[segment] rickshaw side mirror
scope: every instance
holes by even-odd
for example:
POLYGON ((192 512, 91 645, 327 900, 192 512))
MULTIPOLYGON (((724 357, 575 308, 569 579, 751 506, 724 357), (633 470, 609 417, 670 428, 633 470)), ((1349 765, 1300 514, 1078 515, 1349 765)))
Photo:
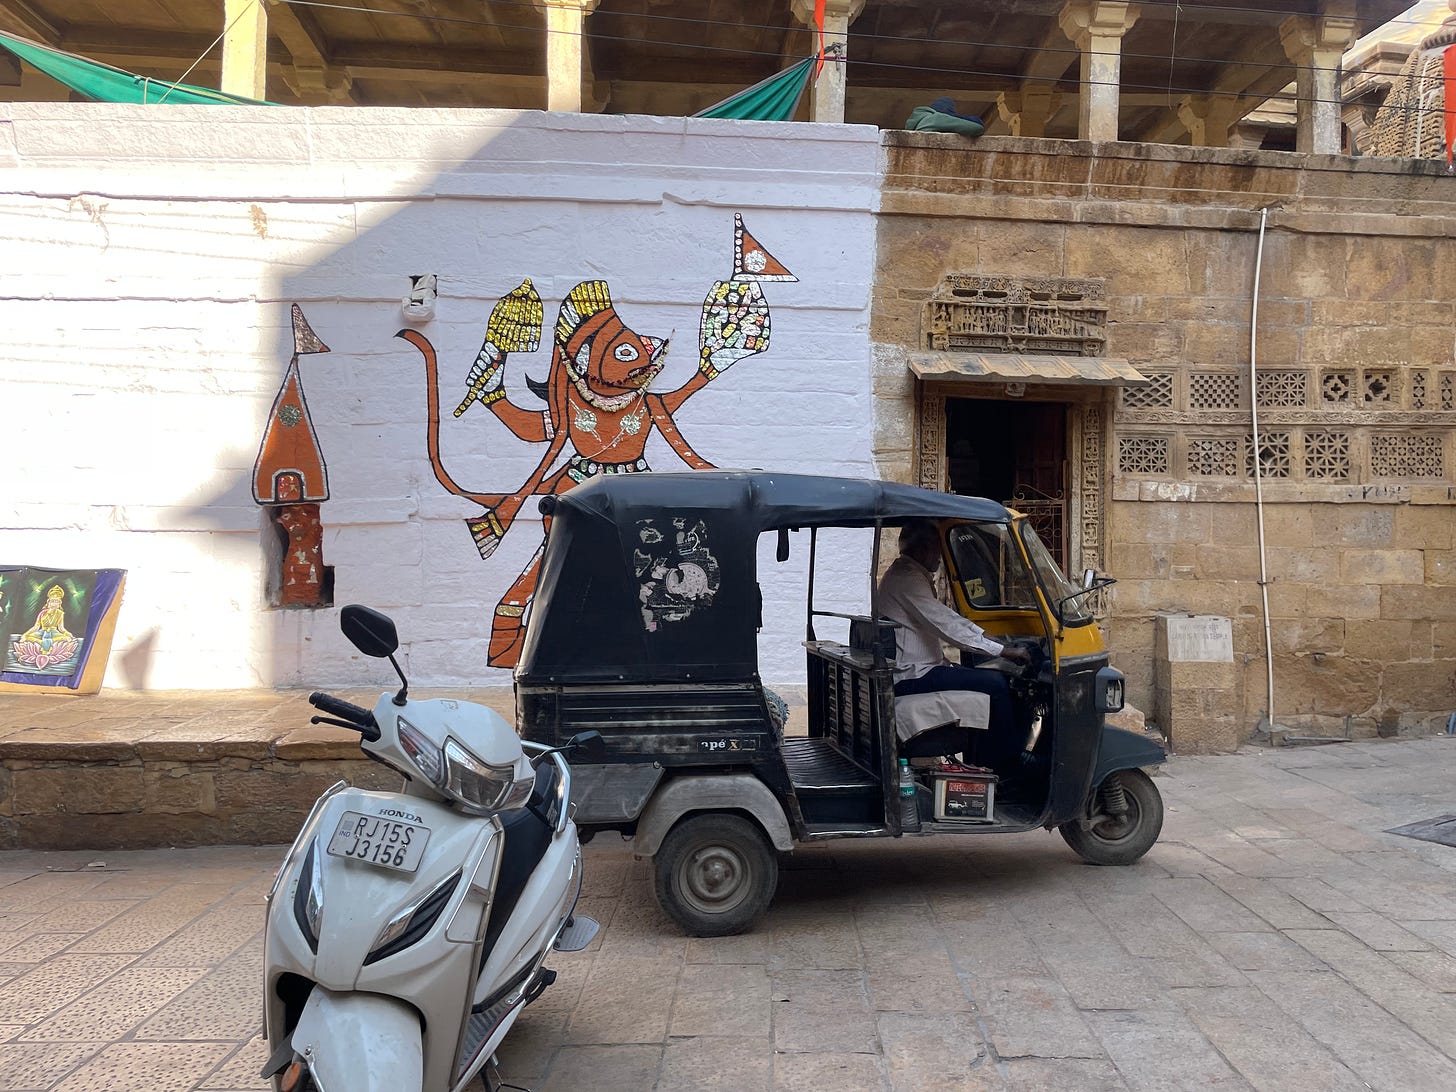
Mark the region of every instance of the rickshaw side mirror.
POLYGON ((787 528, 779 528, 777 537, 776 558, 777 562, 782 563, 788 560, 790 555, 789 533, 787 528))
POLYGON ((1096 570, 1092 568, 1086 568, 1083 573, 1081 585, 1084 590, 1090 590, 1093 586, 1097 578, 1096 570))

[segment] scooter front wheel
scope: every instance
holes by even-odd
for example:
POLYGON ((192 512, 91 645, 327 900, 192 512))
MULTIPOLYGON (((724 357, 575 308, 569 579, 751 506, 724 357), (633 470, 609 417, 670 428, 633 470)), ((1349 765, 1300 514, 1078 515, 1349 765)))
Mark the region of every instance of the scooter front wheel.
POLYGON ((752 822, 736 814, 710 812, 690 815, 676 824, 663 841, 654 860, 656 893, 661 907, 690 935, 702 937, 730 935, 749 930, 767 908, 777 887, 777 858, 762 831, 752 822))
POLYGON ((1058 829, 1066 843, 1087 862, 1103 865, 1128 865, 1141 858, 1156 842, 1163 824, 1164 810, 1160 793, 1153 781, 1140 768, 1111 772, 1099 788, 1094 799, 1094 813, 1086 819, 1064 823, 1058 829), (1116 799, 1123 810, 1111 811, 1106 805, 1109 798, 1116 799))

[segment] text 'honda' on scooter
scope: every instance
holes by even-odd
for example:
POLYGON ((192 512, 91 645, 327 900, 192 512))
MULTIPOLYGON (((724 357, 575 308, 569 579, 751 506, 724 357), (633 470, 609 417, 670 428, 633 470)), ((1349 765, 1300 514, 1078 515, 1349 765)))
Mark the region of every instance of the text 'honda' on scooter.
POLYGON ((573 912, 582 886, 581 851, 569 807, 571 774, 563 753, 601 750, 600 734, 583 732, 558 749, 521 742, 506 719, 479 705, 451 700, 408 700, 408 683, 393 656, 399 644, 393 621, 366 607, 351 604, 340 612, 343 634, 366 656, 388 658, 403 682, 398 694, 383 694, 372 712, 317 691, 308 700, 328 715, 310 720, 357 730, 365 753, 405 776, 402 792, 365 791, 340 782, 322 793, 291 847, 269 894, 265 959, 265 1023, 270 1056, 262 1074, 278 1092, 458 1092, 482 1072, 519 1014, 556 976, 542 964, 550 951, 580 951, 594 939, 599 923, 573 912))

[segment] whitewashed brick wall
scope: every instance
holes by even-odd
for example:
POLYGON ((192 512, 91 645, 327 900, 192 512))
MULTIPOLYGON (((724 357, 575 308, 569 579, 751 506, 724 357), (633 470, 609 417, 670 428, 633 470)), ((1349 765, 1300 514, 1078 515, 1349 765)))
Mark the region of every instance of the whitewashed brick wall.
MULTIPOLYGON (((491 561, 480 561, 462 520, 481 511, 437 484, 425 454, 425 377, 417 352, 396 338, 409 274, 439 275, 438 317, 420 328, 441 352, 444 458, 458 482, 479 490, 514 490, 540 457, 482 409, 451 418, 493 302, 529 275, 545 301, 548 334, 539 353, 512 356, 506 384, 519 404, 532 405, 523 377, 546 377, 549 330, 561 297, 581 279, 607 279, 620 317, 640 333, 675 337, 661 389, 670 390, 694 373, 700 304, 712 281, 731 275, 733 214, 801 280, 763 285, 773 313, 772 349, 736 365, 677 413, 687 441, 716 464, 871 477, 868 324, 880 155, 874 128, 484 111, 166 107, 0 103, 0 434, 0 563, 130 570, 106 685, 163 689, 339 685, 385 679, 338 636, 336 610, 274 611, 264 605, 263 515, 250 496, 250 476, 270 407, 292 350, 288 305, 297 301, 332 353, 301 358, 304 388, 329 469, 331 498, 323 507, 325 561, 336 568, 335 603, 369 602, 397 617, 414 680, 432 685, 508 683, 508 673, 483 666, 492 607, 540 539, 531 504, 491 561)), ((763 677, 791 683, 802 677, 802 549, 788 566, 774 566, 770 546, 764 567, 767 627, 761 643, 763 677)), ((839 606, 863 604, 868 586, 858 551, 831 551, 824 564, 839 606)), ((647 453, 657 470, 682 465, 657 439, 647 453)))

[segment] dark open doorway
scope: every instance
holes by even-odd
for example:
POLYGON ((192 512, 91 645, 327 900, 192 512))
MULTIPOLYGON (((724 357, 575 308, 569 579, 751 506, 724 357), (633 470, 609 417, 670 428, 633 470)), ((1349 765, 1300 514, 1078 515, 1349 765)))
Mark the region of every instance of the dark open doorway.
POLYGON ((1059 403, 950 398, 946 400, 946 440, 949 487, 953 493, 988 497, 1026 513, 1048 549, 1065 569, 1067 565, 1067 404, 1059 403))

